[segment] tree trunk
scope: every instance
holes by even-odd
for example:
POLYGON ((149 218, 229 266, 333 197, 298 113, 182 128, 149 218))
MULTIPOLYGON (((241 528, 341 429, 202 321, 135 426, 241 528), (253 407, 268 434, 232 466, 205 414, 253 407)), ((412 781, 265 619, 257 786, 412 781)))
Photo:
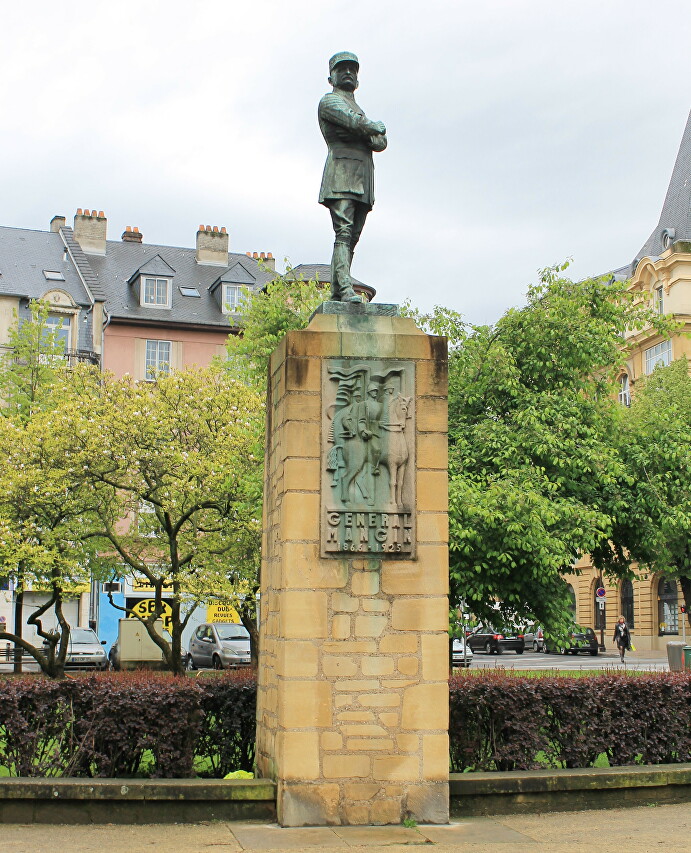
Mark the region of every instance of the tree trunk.
POLYGON ((252 589, 251 592, 246 595, 242 601, 239 610, 239 614, 243 625, 250 635, 250 652, 251 666, 256 669, 258 666, 259 642, 259 631, 257 621, 257 608, 256 595, 259 587, 257 583, 252 589))
MULTIPOLYGON (((21 639, 23 636, 23 602, 24 594, 23 587, 18 584, 15 591, 14 626, 14 634, 21 639)), ((22 647, 15 644, 14 651, 14 660, 13 673, 18 674, 23 672, 23 651, 22 647)))

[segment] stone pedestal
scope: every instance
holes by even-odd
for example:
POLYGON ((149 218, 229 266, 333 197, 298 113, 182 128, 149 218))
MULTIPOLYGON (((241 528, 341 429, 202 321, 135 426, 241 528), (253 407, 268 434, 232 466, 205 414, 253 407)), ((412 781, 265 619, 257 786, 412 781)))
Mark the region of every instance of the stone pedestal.
POLYGON ((391 306, 324 303, 305 331, 289 333, 271 358, 268 405, 256 762, 259 775, 278 781, 278 816, 283 826, 342 824, 396 824, 409 817, 421 822, 448 822, 448 683, 447 353, 445 340, 425 335, 391 306))

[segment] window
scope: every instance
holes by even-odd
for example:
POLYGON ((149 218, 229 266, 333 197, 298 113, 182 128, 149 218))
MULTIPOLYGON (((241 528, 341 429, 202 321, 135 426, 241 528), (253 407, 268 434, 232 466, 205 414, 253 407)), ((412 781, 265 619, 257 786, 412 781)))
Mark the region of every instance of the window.
POLYGON ((241 305, 247 294, 247 289, 243 286, 239 285, 223 284, 223 313, 236 313, 240 310, 241 305))
POLYGON ((625 618, 629 628, 635 628, 634 603, 634 593, 632 581, 628 579, 622 581, 620 592, 621 613, 625 618))
POLYGON ((624 406, 629 407, 631 404, 629 376, 625 373, 620 380, 620 390, 618 396, 619 403, 624 406))
POLYGON ((63 344, 66 352, 70 348, 71 326, 71 317, 68 315, 55 315, 51 314, 46 319, 46 329, 48 333, 54 333, 54 339, 57 345, 63 344))
POLYGON ((659 635, 674 634, 678 634, 679 630, 678 621, 678 607, 677 584, 676 580, 665 579, 661 578, 658 584, 658 613, 659 635))
POLYGON ((645 370, 646 374, 651 374, 657 365, 670 365, 672 358, 672 342, 668 340, 660 343, 646 350, 645 351, 645 370))
POLYGON ((171 341, 150 340, 146 340, 146 347, 145 374, 145 379, 149 381, 155 380, 158 374, 162 373, 166 374, 170 373, 171 341))
POLYGON ((170 307, 170 280, 166 278, 157 278, 143 277, 142 295, 141 304, 149 307, 166 308, 170 307))
POLYGON ((662 286, 660 286, 655 288, 654 294, 654 298, 655 310, 660 314, 664 314, 664 291, 662 286))
POLYGON ((571 614, 574 621, 576 621, 577 609, 576 595, 574 588, 571 584, 568 584, 569 606, 569 610, 571 614))
POLYGON ((59 271, 43 270, 44 277, 49 281, 65 281, 65 277, 63 273, 59 271))
POLYGON ((180 294, 186 297, 195 297, 200 298, 200 293, 198 288, 189 286, 179 286, 180 294))
POLYGON ((158 521, 153 504, 144 500, 140 500, 138 508, 137 519, 137 531, 140 536, 147 537, 152 537, 156 536, 158 521))

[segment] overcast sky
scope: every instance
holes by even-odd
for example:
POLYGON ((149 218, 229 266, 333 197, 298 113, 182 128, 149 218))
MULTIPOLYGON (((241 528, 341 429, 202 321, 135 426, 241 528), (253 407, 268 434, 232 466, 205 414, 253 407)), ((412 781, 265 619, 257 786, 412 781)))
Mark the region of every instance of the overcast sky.
POLYGON ((3 3, 0 106, 0 225, 45 229, 55 213, 72 218, 78 206, 106 211, 109 239, 118 239, 126 225, 139 226, 146 242, 193 247, 198 224, 227 226, 232 251, 268 251, 295 264, 330 261, 332 234, 328 211, 316 202, 326 149, 316 122, 317 101, 327 89, 328 57, 340 50, 356 51, 361 61, 358 100, 370 118, 386 123, 390 148, 376 157, 376 200, 356 256, 352 273, 378 290, 377 301, 399 302, 407 297, 424 310, 441 303, 461 311, 470 322, 490 322, 521 299, 540 268, 573 256, 572 276, 595 274, 630 262, 656 224, 691 102, 691 4, 686 0, 428 0, 424 2, 275 0, 165 0, 3 3))

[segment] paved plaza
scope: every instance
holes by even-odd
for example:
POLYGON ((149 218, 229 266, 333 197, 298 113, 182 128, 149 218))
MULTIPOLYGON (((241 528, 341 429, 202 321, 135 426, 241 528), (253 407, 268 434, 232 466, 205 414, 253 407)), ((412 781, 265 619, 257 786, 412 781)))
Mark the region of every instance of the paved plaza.
POLYGON ((263 824, 217 822, 191 825, 98 826, 4 825, 0 830, 3 853, 53 853, 56 849, 69 853, 143 853, 162 849, 169 853, 197 853, 201 851, 227 851, 231 853, 264 853, 268 851, 307 851, 314 849, 324 853, 358 850, 370 853, 393 853, 419 846, 440 853, 458 851, 472 853, 568 853, 649 853, 660 850, 670 853, 687 853, 691 847, 691 804, 657 806, 652 802, 649 806, 626 809, 477 818, 456 821, 448 826, 390 827, 351 827, 284 829, 263 824))

